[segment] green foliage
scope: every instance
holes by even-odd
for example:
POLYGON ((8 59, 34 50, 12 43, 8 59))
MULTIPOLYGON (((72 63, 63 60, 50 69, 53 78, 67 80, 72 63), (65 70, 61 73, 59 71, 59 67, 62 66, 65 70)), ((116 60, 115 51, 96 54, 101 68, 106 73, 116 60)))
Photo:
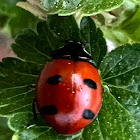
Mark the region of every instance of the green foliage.
POLYGON ((33 84, 35 87, 36 81, 37 83, 38 76, 43 67, 43 65, 38 65, 35 63, 28 62, 22 61, 18 59, 14 58, 4 58, 3 61, 3 63, 0 63, 0 72, 1 70, 0 77, 0 114, 4 116, 6 115, 6 116, 17 112, 24 111, 32 111, 32 107, 31 107, 33 99, 34 99, 34 88, 32 88, 33 84))
POLYGON ((60 37, 58 38, 63 38, 64 42, 66 40, 75 40, 81 42, 82 40, 80 33, 80 32, 77 25, 75 20, 73 16, 65 17, 61 17, 61 18, 56 15, 52 16, 49 16, 47 21, 50 28, 56 36, 60 37))
MULTIPOLYGON (((128 43, 140 42, 139 31, 139 26, 140 8, 140 4, 139 0, 84 0, 76 0, 78 1, 70 0, 64 0, 66 1, 58 0, 42 0, 42 3, 38 0, 35 1, 32 1, 33 5, 31 5, 35 8, 35 5, 40 5, 38 6, 43 8, 41 9, 45 9, 47 10, 49 14, 57 14, 63 16, 75 14, 76 15, 87 16, 91 15, 95 21, 96 25, 102 29, 104 36, 110 40, 115 43, 116 47, 123 44, 128 43)), ((0 27, 2 27, 2 31, 8 33, 10 33, 13 38, 15 38, 24 28, 28 28, 34 30, 35 32, 35 28, 38 21, 39 20, 30 13, 18 7, 16 7, 16 3, 20 1, 27 1, 25 0, 11 0, 13 1, 5 0, 1 0, 0 3, 1 3, 0 8, 0 27)), ((31 8, 30 11, 34 13, 35 12, 36 14, 38 10, 38 15, 41 15, 42 10, 39 10, 41 8, 32 10, 31 8)), ((98 58, 94 58, 97 60, 98 62, 98 58)), ((99 50, 97 50, 98 52, 99 54, 99 50)))
POLYGON ((7 123, 7 118, 1 117, 0 118, 0 133, 1 131, 0 136, 0 140, 10 140, 13 134, 13 132, 8 128, 7 123))
POLYGON ((133 118, 138 122, 140 122, 139 108, 140 106, 140 80, 139 82, 140 76, 140 45, 138 44, 133 44, 133 46, 126 44, 128 45, 122 46, 120 47, 110 53, 104 60, 101 64, 100 67, 101 72, 101 76, 103 79, 103 84, 107 85, 110 90, 110 91, 112 94, 121 105, 128 110, 133 118))
POLYGON ((0 14, 0 28, 2 29, 5 25, 7 21, 8 17, 6 15, 0 14))
POLYGON ((0 8, 0 12, 6 14, 11 14, 11 12, 14 8, 16 4, 19 0, 11 0, 13 1, 6 0, 2 0, 0 1, 1 3, 0 8))
POLYGON ((133 40, 137 42, 140 42, 140 33, 139 35, 140 29, 140 25, 139 27, 140 21, 140 8, 137 8, 134 14, 131 18, 128 18, 122 22, 120 26, 121 30, 124 30, 122 31, 126 32, 127 35, 133 40))
POLYGON ((28 28, 34 30, 36 27, 36 25, 39 20, 30 13, 16 6, 16 3, 22 0, 0 0, 0 27, 3 27, 2 31, 8 33, 10 33, 13 38, 15 38, 20 32, 21 34, 21 30, 25 29, 23 28, 28 28))
POLYGON ((103 19, 100 19, 100 16, 102 15, 97 15, 97 20, 95 20, 96 22, 102 30, 104 34, 104 36, 116 44, 116 47, 120 45, 122 45, 128 43, 132 43, 136 42, 136 43, 140 42, 140 34, 139 36, 140 28, 139 26, 140 22, 140 6, 138 2, 135 1, 137 0, 125 0, 123 4, 124 5, 120 7, 111 11, 110 13, 106 13, 106 15, 103 15, 103 19))
POLYGON ((12 17, 12 15, 8 17, 10 18, 8 23, 7 24, 8 28, 9 27, 12 37, 15 38, 20 32, 21 34, 21 32, 24 28, 28 28, 34 30, 35 30, 38 20, 39 22, 38 18, 37 18, 30 13, 18 7, 14 8, 14 11, 16 11, 12 17))
POLYGON ((67 15, 71 15, 71 14, 76 12, 79 11, 84 15, 93 15, 101 12, 102 11, 109 11, 116 8, 117 7, 119 7, 123 2, 123 0, 97 0, 99 1, 95 0, 94 1, 92 0, 76 0, 78 1, 72 0, 59 0, 61 1, 55 0, 42 0, 43 4, 43 7, 51 14, 67 15))
POLYGON ((80 25, 80 30, 72 16, 66 17, 59 17, 55 15, 53 16, 49 16, 47 22, 40 22, 37 27, 37 34, 30 30, 26 30, 20 35, 17 38, 12 46, 13 49, 19 58, 4 58, 0 65, 0 114, 3 116, 11 116, 8 122, 9 127, 15 132, 13 139, 23 140, 28 139, 46 140, 65 139, 70 140, 95 139, 100 140, 117 138, 115 139, 134 139, 138 140, 140 137, 140 119, 139 115, 140 101, 140 61, 140 44, 126 45, 119 47, 110 53, 105 57, 107 48, 101 31, 97 29, 91 18, 87 17, 83 18, 80 25), (71 136, 66 136, 58 134, 45 122, 38 113, 38 120, 33 120, 32 108, 32 104, 34 97, 34 88, 40 73, 47 61, 51 60, 50 53, 53 50, 64 46, 66 40, 76 40, 82 43, 87 51, 88 51, 95 60, 101 74, 101 80, 103 88, 103 98, 102 107, 96 119, 81 131, 71 136))
POLYGON ((27 61, 31 61, 41 64, 45 64, 47 60, 50 60, 49 56, 45 54, 44 54, 41 52, 39 47, 37 47, 37 43, 39 42, 39 39, 35 32, 31 31, 33 30, 26 29, 25 31, 24 29, 24 33, 18 36, 15 41, 16 44, 12 44, 12 46, 11 46, 13 50, 17 56, 27 61), (41 59, 38 59, 39 58, 41 59))
POLYGON ((99 66, 101 61, 106 54, 107 50, 105 39, 102 37, 103 35, 100 29, 96 29, 96 26, 93 21, 90 17, 84 17, 81 21, 81 34, 84 40, 85 44, 85 48, 90 54, 93 58, 93 59, 97 65, 98 68, 99 66))

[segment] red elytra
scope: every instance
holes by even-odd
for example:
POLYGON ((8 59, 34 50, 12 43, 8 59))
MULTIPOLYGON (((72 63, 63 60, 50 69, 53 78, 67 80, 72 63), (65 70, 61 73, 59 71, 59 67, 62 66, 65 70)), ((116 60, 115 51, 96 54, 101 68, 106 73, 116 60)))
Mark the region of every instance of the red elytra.
POLYGON ((37 107, 43 117, 50 125, 57 132, 61 134, 71 134, 75 133, 91 123, 98 113, 101 107, 102 96, 101 93, 101 85, 99 76, 98 71, 92 64, 85 60, 83 62, 83 58, 90 59, 92 58, 86 54, 83 50, 79 44, 74 52, 75 47, 75 43, 70 43, 70 47, 68 46, 65 50, 65 47, 61 50, 54 53, 55 56, 53 61, 47 63, 42 71, 36 87, 35 102, 36 100, 37 107), (71 59, 66 59, 67 55, 71 57, 71 59), (77 51, 78 46, 80 49, 77 51), (70 52, 70 55, 66 54, 70 52), (63 58, 62 56, 63 51, 63 58), (78 51, 78 56, 77 54, 78 51))

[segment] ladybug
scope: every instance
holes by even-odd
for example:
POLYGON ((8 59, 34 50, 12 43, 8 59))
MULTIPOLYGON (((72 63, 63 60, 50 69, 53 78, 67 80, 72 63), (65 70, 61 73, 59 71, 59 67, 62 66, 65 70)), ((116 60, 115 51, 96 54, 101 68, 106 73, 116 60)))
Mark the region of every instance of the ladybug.
POLYGON ((39 111, 43 117, 50 125, 56 132, 66 135, 75 133, 91 123, 98 113, 101 107, 102 96, 101 92, 101 87, 99 75, 97 70, 90 61, 92 60, 91 56, 86 52, 84 50, 81 43, 74 41, 69 41, 64 47, 54 51, 50 54, 54 61, 47 63, 42 71, 36 86, 35 100, 39 111))

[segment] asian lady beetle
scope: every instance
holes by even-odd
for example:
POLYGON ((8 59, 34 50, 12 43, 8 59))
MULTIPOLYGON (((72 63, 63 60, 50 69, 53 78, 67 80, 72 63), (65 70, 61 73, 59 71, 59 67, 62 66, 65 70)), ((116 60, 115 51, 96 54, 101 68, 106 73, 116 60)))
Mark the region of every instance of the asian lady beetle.
POLYGON ((61 134, 72 134, 80 130, 89 124, 96 116, 100 110, 102 97, 101 92, 101 87, 99 75, 97 70, 89 61, 93 59, 82 49, 82 44, 75 41, 69 41, 63 48, 53 51, 51 54, 53 61, 47 63, 41 73, 40 77, 36 86, 35 100, 37 104, 37 107, 43 117, 50 125, 57 132, 61 134))

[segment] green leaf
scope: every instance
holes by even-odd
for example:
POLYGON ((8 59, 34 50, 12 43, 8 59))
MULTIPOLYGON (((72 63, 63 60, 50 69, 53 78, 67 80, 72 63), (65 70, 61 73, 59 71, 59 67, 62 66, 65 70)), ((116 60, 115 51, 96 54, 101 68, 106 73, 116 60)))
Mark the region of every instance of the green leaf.
POLYGON ((95 0, 94 1, 92 0, 76 0, 78 1, 70 0, 63 0, 65 1, 59 0, 61 1, 53 0, 50 1, 46 0, 42 0, 43 4, 43 8, 44 8, 48 11, 49 11, 50 14, 67 15, 71 15, 72 14, 80 11, 83 15, 93 15, 99 13, 103 11, 109 11, 116 8, 117 7, 119 7, 123 2, 123 0, 97 0, 99 1, 95 0))
POLYGON ((42 1, 43 3, 44 8, 48 11, 51 11, 56 13, 62 11, 60 10, 64 11, 63 10, 69 11, 67 10, 71 11, 71 9, 75 9, 82 0, 76 0, 78 1, 73 0, 69 0, 61 1, 58 2, 57 0, 50 0, 52 1, 48 0, 44 0, 42 1))
POLYGON ((1 0, 0 8, 0 12, 3 13, 7 14, 11 14, 11 10, 16 4, 19 0, 11 0, 13 1, 5 0, 1 0))
MULTIPOLYGON (((37 47, 37 42, 38 44, 39 39, 36 33, 31 30, 27 29, 25 30, 24 30, 23 34, 20 35, 16 38, 15 43, 17 44, 12 44, 12 46, 11 46, 15 54, 17 54, 17 56, 27 61, 35 62, 39 64, 45 64, 49 59, 50 61, 50 57, 49 56, 45 54, 45 52, 43 53, 39 50, 42 48, 37 47)), ((47 49, 49 49, 48 47, 47 49)))
POLYGON ((65 42, 65 40, 56 35, 50 28, 48 24, 48 22, 40 22, 39 24, 38 22, 37 29, 37 30, 39 37, 38 45, 36 45, 36 48, 40 50, 40 52, 45 53, 46 55, 50 54, 50 52, 54 50, 63 46, 64 46, 65 42))
POLYGON ((97 65, 97 67, 99 67, 100 63, 106 54, 107 52, 107 48, 105 40, 103 37, 103 35, 100 29, 96 29, 96 27, 91 17, 84 17, 81 21, 80 27, 81 31, 81 34, 84 40, 85 46, 85 48, 93 58, 93 59, 97 65))
POLYGON ((34 117, 33 113, 29 112, 19 112, 14 114, 13 114, 11 118, 8 120, 8 124, 10 128, 14 131, 16 131, 22 129, 26 129, 36 126, 40 126, 40 127, 44 126, 49 127, 47 123, 42 117, 40 114, 37 114, 37 119, 38 120, 34 119, 34 117), (22 120, 21 118, 22 115, 22 120))
POLYGON ((14 11, 10 11, 14 14, 13 15, 9 15, 9 23, 8 21, 6 27, 9 27, 12 37, 15 38, 18 34, 22 33, 20 32, 26 28, 34 30, 36 29, 36 26, 39 20, 39 19, 27 11, 24 10, 18 7, 14 7, 13 10, 14 11), (16 12, 16 13, 13 12, 17 11, 16 12))
POLYGON ((36 27, 36 25, 39 20, 35 16, 28 12, 16 6, 16 3, 22 0, 11 0, 13 1, 5 0, 1 0, 0 3, 0 14, 1 14, 7 18, 7 20, 6 20, 4 25, 6 25, 3 28, 3 32, 10 33, 13 38, 14 38, 25 28, 29 28, 34 30, 36 27))
MULTIPOLYGON (((111 94, 109 95, 114 96, 114 101, 116 100, 122 109, 130 115, 128 115, 129 119, 131 117, 133 121, 131 123, 135 124, 133 125, 135 126, 125 132, 129 133, 125 133, 124 137, 129 138, 135 139, 140 137, 140 131, 139 133, 140 128, 135 127, 136 123, 139 127, 140 125, 140 117, 139 113, 140 105, 140 80, 139 82, 140 76, 140 44, 135 44, 131 45, 127 44, 127 45, 122 46, 111 52, 103 61, 100 66, 101 75, 102 79, 102 84, 106 85, 111 94), (130 132, 132 131, 133 133, 130 132)), ((124 117, 124 113, 122 111, 121 117, 124 117)), ((124 123, 124 127, 128 125, 127 121, 125 125, 124 123)), ((116 114, 117 112, 117 108, 113 108, 116 109, 116 114)), ((113 105, 111 104, 110 108, 113 105)), ((122 123, 124 122, 122 119, 122 123)), ((120 130, 123 130, 123 126, 122 129, 120 130)), ((123 119, 126 120, 126 119, 127 118, 123 119)))
POLYGON ((102 31, 105 37, 109 40, 114 43, 116 47, 121 46, 119 45, 125 44, 129 42, 133 42, 132 41, 123 31, 122 33, 122 30, 114 28, 113 29, 104 27, 102 27, 102 31))
POLYGON ((10 140, 13 134, 13 132, 8 128, 7 123, 7 118, 1 117, 0 118, 0 133, 1 131, 0 136, 0 140, 10 140))
POLYGON ((61 38, 65 41, 66 40, 75 40, 81 42, 82 42, 82 40, 79 29, 75 20, 73 16, 63 17, 60 18, 59 16, 55 15, 51 16, 48 16, 48 20, 47 21, 50 28, 53 32, 55 35, 56 36, 60 37, 61 38))
POLYGON ((135 32, 139 31, 139 26, 138 28, 139 22, 139 12, 138 12, 140 8, 136 3, 135 1, 137 0, 125 0, 123 3, 123 5, 109 12, 105 12, 97 15, 93 17, 93 18, 98 26, 102 30, 105 37, 106 38, 112 41, 116 46, 116 47, 124 44, 129 43, 131 44, 135 42, 139 42, 139 34, 135 32), (138 25, 135 25, 136 24, 138 25))
POLYGON ((34 97, 34 88, 31 86, 35 86, 36 82, 37 84, 38 76, 43 67, 43 65, 38 65, 35 63, 28 62, 22 61, 18 59, 14 58, 4 58, 3 61, 3 63, 0 63, 0 69, 1 73, 0 74, 0 114, 6 116, 4 115, 9 115, 19 111, 32 111, 32 104, 34 97))
POLYGON ((0 29, 4 27, 8 19, 8 17, 6 15, 2 14, 0 14, 0 29))
POLYGON ((86 14, 84 15, 91 15, 103 12, 104 11, 110 11, 120 6, 123 2, 123 0, 97 0, 99 1, 95 0, 96 1, 90 0, 84 0, 83 2, 82 0, 81 6, 79 8, 83 7, 82 8, 81 12, 82 11, 84 13, 86 14))
POLYGON ((115 94, 113 91, 111 95, 111 93, 107 91, 104 91, 103 93, 103 97, 102 108, 98 116, 99 116, 100 132, 101 130, 102 135, 104 140, 109 139, 114 139, 114 138, 122 140, 125 139, 133 139, 138 140, 140 137, 140 127, 139 123, 124 106, 121 105, 113 95, 115 94))
POLYGON ((126 33, 131 39, 137 42, 140 42, 140 33, 139 35, 140 29, 140 25, 139 27, 140 21, 140 7, 138 7, 134 14, 130 16, 125 20, 121 23, 120 28, 120 29, 126 33))
POLYGON ((100 126, 100 123, 98 118, 99 114, 94 121, 93 119, 93 122, 91 123, 83 129, 81 136, 81 139, 79 140, 88 140, 86 139, 91 140, 95 139, 98 140, 104 140, 100 126))
POLYGON ((130 0, 133 2, 138 5, 140 5, 140 1, 138 0, 130 0))
POLYGON ((95 21, 103 32, 105 37, 112 41, 116 46, 116 47, 127 43, 133 44, 132 43, 140 42, 140 37, 139 33, 140 29, 139 25, 140 21, 140 7, 138 3, 136 1, 138 0, 126 0, 128 1, 124 1, 123 5, 120 7, 109 12, 99 14, 94 17, 93 17, 95 21))

